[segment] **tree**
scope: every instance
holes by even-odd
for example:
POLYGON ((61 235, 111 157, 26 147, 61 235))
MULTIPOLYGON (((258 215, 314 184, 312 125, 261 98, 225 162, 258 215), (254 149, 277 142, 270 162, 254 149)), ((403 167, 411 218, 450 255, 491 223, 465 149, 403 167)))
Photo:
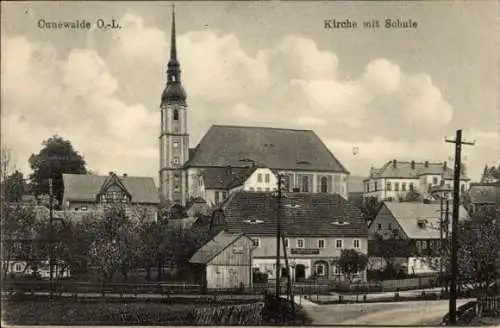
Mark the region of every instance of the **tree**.
POLYGON ((62 177, 62 173, 77 174, 86 174, 87 170, 85 166, 85 161, 81 155, 74 149, 70 142, 56 135, 42 142, 43 147, 38 154, 32 154, 29 159, 29 163, 33 172, 30 177, 33 190, 36 196, 49 193, 49 187, 48 180, 53 179, 53 190, 59 204, 62 204, 63 192, 64 187, 62 177))
MULTIPOLYGON (((458 265, 458 274, 461 285, 468 285, 483 292, 487 292, 492 283, 496 281, 499 277, 495 266, 497 265, 500 252, 500 231, 498 221, 500 217, 500 202, 495 206, 485 207, 473 214, 470 220, 459 222, 458 231, 458 247, 457 251, 458 265)), ((450 275, 451 266, 450 257, 451 251, 449 243, 446 243, 444 255, 442 260, 445 274, 450 275)), ((438 270, 439 265, 429 261, 431 268, 438 270)))
POLYGON ((2 238, 1 256, 2 260, 3 276, 4 280, 7 276, 8 268, 12 260, 19 260, 29 262, 32 258, 32 242, 34 235, 33 225, 34 225, 36 219, 34 210, 32 207, 28 207, 17 205, 13 205, 2 202, 1 224, 2 238))
POLYGON ((351 282, 354 276, 359 273, 366 269, 368 262, 368 255, 364 254, 353 249, 343 249, 339 261, 339 266, 344 274, 345 278, 351 282))
POLYGON ((500 180, 500 164, 497 169, 493 166, 489 167, 486 165, 483 170, 483 172, 481 178, 481 183, 493 183, 499 180, 500 180))
POLYGON ((17 170, 6 177, 5 181, 3 182, 4 186, 4 197, 5 201, 10 202, 17 202, 21 201, 22 197, 24 194, 26 186, 23 174, 17 170))
POLYGON ((104 282, 112 280, 115 273, 120 271, 126 275, 127 269, 131 269, 128 265, 124 266, 131 257, 131 253, 134 249, 129 243, 133 237, 131 233, 133 229, 132 223, 128 218, 123 207, 119 205, 109 205, 104 210, 103 215, 96 214, 92 217, 87 218, 84 223, 86 231, 88 231, 88 238, 90 243, 88 256, 89 264, 96 266, 100 273, 104 282))
POLYGON ((362 211, 365 218, 366 222, 372 222, 378 212, 381 203, 378 199, 378 198, 372 196, 364 199, 363 199, 361 204, 358 204, 358 206, 361 210, 362 211))

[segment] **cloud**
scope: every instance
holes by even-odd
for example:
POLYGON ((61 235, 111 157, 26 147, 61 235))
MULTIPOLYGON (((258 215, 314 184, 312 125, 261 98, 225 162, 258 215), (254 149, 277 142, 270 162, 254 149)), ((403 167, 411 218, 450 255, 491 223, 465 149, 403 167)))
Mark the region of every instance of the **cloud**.
MULTIPOLYGON (((178 49, 184 85, 188 95, 189 119, 188 125, 192 145, 198 142, 211 124, 239 124, 314 129, 352 173, 365 174, 370 166, 395 158, 411 157, 418 160, 433 160, 453 153, 442 141, 443 131, 450 128, 454 110, 426 72, 407 74, 396 64, 382 58, 368 62, 361 76, 347 80, 339 77, 340 62, 335 54, 321 49, 311 40, 296 36, 286 36, 272 47, 258 51, 254 56, 248 54, 235 34, 218 34, 208 31, 193 31, 178 36, 178 49), (351 151, 357 145, 361 151, 354 157, 351 151)), ((158 169, 158 141, 160 96, 166 81, 165 73, 169 52, 169 32, 150 25, 134 13, 127 12, 121 21, 123 28, 111 37, 106 51, 97 51, 90 43, 82 49, 72 49, 65 58, 59 54, 56 46, 47 42, 34 41, 23 36, 5 35, 2 39, 2 99, 5 110, 2 131, 10 147, 18 154, 19 166, 26 170, 28 155, 39 150, 41 141, 56 133, 70 140, 78 151, 84 154, 90 168, 105 173, 111 170, 156 177, 158 169)), ((491 146, 483 145, 474 148, 474 154, 488 157, 491 146)), ((477 134, 480 138, 498 141, 498 136, 477 134)), ((101 36, 97 31, 90 31, 89 38, 101 36)))

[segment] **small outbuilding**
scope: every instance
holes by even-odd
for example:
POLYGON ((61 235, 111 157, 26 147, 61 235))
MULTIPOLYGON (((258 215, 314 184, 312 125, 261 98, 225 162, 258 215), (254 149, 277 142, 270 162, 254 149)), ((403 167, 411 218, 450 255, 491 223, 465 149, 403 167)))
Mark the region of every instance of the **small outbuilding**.
POLYGON ((255 246, 253 240, 243 234, 233 234, 222 231, 210 241, 198 250, 189 261, 195 268, 198 276, 205 288, 236 288, 242 286, 250 286, 252 282, 252 253, 255 246))

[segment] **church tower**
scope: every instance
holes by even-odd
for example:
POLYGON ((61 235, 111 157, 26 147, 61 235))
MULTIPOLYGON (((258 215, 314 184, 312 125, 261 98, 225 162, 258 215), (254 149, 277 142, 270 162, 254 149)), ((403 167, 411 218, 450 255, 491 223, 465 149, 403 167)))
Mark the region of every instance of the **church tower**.
POLYGON ((161 98, 161 128, 159 140, 160 147, 159 151, 160 159, 160 168, 159 172, 160 186, 160 192, 163 199, 169 203, 181 204, 185 204, 187 192, 186 188, 187 186, 186 177, 183 171, 183 165, 188 159, 189 136, 187 132, 187 108, 186 100, 187 96, 181 83, 181 73, 180 66, 177 56, 175 21, 175 9, 173 6, 172 11, 171 44, 170 57, 168 64, 167 75, 167 82, 161 98))

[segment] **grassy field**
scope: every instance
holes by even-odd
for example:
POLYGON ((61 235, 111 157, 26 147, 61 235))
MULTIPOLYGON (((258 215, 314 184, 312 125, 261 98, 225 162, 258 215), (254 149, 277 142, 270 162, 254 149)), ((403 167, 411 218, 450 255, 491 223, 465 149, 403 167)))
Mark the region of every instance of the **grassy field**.
MULTIPOLYGON (((117 303, 101 302, 41 301, 12 301, 3 303, 2 314, 2 318, 7 324, 20 325, 32 325, 36 324, 51 325, 83 324, 92 325, 101 325, 122 323, 133 324, 160 324, 189 323, 189 319, 188 315, 195 306, 203 306, 200 304, 167 304, 148 302, 117 303)), ((211 304, 204 304, 208 306, 211 304)))

